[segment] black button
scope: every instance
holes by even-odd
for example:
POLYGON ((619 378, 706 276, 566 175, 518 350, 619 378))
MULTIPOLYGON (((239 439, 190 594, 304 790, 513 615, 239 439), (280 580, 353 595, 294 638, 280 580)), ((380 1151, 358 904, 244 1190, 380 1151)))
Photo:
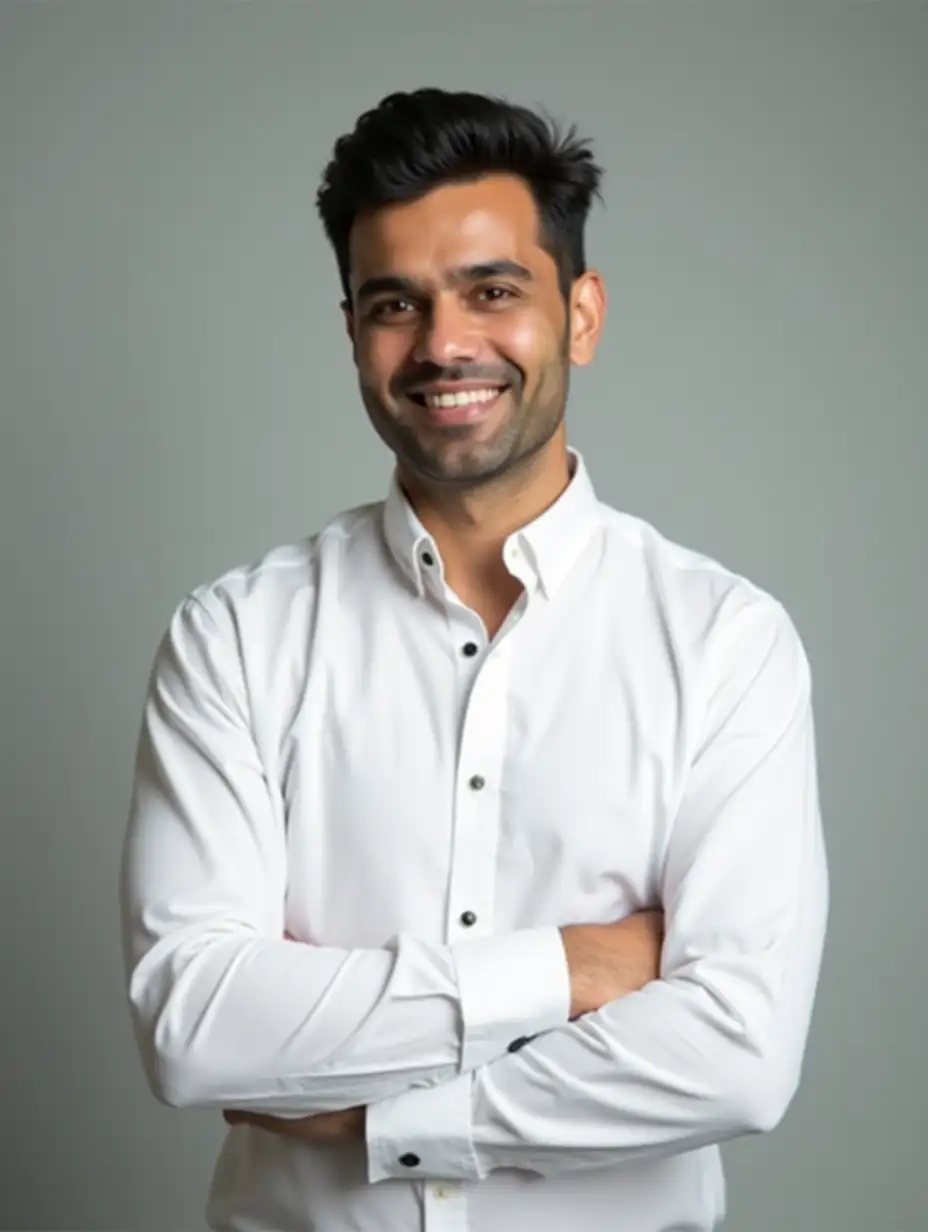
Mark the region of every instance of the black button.
POLYGON ((508 1050, 510 1053, 514 1053, 520 1050, 525 1045, 530 1042, 533 1037, 531 1036, 522 1036, 512 1041, 508 1046, 508 1050))
POLYGON ((465 656, 472 657, 478 653, 479 647, 474 642, 469 642, 464 645, 462 649, 465 656))
POLYGON ((399 1157, 399 1162, 405 1166, 410 1167, 415 1167, 419 1165, 421 1161, 419 1156, 410 1152, 399 1157))
POLYGON ((462 925, 469 927, 476 923, 477 917, 473 911, 469 910, 463 912, 459 918, 462 925))
POLYGON ((469 781, 469 785, 473 790, 478 791, 482 789, 485 785, 485 779, 479 775, 474 775, 469 781))
POLYGON ((430 553, 426 551, 427 552, 423 552, 421 559, 425 565, 430 566, 434 565, 434 559, 430 553))

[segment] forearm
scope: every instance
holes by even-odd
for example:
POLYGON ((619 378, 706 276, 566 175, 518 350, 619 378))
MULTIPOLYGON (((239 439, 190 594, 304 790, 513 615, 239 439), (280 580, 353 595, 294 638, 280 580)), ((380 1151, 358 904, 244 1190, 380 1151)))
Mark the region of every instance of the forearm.
POLYGON ((544 1033, 516 1056, 489 1064, 473 1075, 470 1092, 470 1137, 478 1176, 497 1169, 515 1167, 550 1175, 678 1154, 775 1128, 784 1115, 798 1086, 824 927, 824 896, 809 913, 807 935, 795 937, 794 965, 785 976, 796 988, 784 990, 765 1027, 742 1016, 708 974, 706 981, 676 978, 660 981, 577 1022, 568 1029, 544 1033))
POLYGON ((761 625, 768 637, 747 638, 748 623, 730 651, 733 663, 728 687, 716 689, 707 722, 711 737, 694 760, 663 863, 661 897, 667 918, 660 979, 563 1028, 547 1032, 520 1051, 434 1089, 410 1092, 368 1110, 369 1180, 404 1174, 401 1157, 422 1157, 412 1175, 476 1180, 497 1168, 525 1168, 545 1175, 672 1155, 774 1126, 783 1115, 798 1084, 823 948, 828 907, 828 878, 818 798, 808 670, 802 650, 788 623, 781 619, 761 625))
POLYGON ((205 928, 198 934, 167 938, 147 953, 131 975, 129 989, 136 1034, 151 1087, 161 1100, 174 1106, 229 1107, 306 1115, 375 1102, 414 1088, 443 1082, 503 1055, 513 1036, 541 1031, 567 1020, 568 982, 557 929, 536 929, 493 940, 434 947, 402 934, 383 949, 351 950, 297 944, 205 928))
POLYGON ((798 1082, 824 930, 826 896, 823 880, 801 923, 805 931, 794 933, 794 960, 766 1025, 727 1000, 728 971, 716 984, 710 971, 700 978, 678 977, 658 981, 566 1026, 544 1032, 519 1051, 430 1090, 413 1091, 367 1109, 367 1133, 370 1181, 405 1174, 427 1179, 478 1180, 499 1168, 520 1168, 547 1176, 650 1158, 661 1158, 771 1128, 782 1118, 798 1082), (421 1159, 418 1168, 404 1170, 397 1161, 414 1153, 421 1159))
POLYGON ((553 925, 505 936, 431 944, 401 932, 379 948, 350 949, 294 943, 282 938, 288 884, 286 820, 251 734, 246 691, 228 643, 203 605, 192 599, 180 606, 158 651, 143 716, 121 870, 122 935, 132 1020, 150 1087, 161 1100, 175 1106, 224 1107, 306 1115, 364 1104, 467 1072, 503 1053, 511 1039, 566 1021, 570 1002, 567 963, 559 933, 553 925))

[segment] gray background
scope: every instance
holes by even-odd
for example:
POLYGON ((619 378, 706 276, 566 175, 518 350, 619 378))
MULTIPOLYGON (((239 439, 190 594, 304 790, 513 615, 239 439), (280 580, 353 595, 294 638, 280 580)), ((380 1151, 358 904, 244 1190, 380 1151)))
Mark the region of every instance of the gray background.
POLYGON ((611 290, 611 310, 597 363, 574 379, 570 440, 585 453, 601 496, 753 578, 786 603, 814 666, 822 797, 833 880, 832 922, 803 1088, 777 1132, 726 1147, 733 1232, 919 1232, 926 1228, 925 815, 919 767, 927 721, 923 640, 928 280, 928 7, 918 4, 766 5, 479 2, 197 3, 0 3, 0 629, 2 828, 3 1228, 197 1230, 221 1128, 217 1114, 165 1110, 148 1094, 132 1044, 122 991, 116 912, 117 863, 143 691, 155 644, 174 606, 190 587, 318 527, 340 509, 384 495, 392 461, 365 421, 338 312, 335 267, 314 214, 313 193, 334 139, 387 91, 427 84, 492 90, 577 120, 607 168, 607 207, 593 213, 588 250, 611 290))

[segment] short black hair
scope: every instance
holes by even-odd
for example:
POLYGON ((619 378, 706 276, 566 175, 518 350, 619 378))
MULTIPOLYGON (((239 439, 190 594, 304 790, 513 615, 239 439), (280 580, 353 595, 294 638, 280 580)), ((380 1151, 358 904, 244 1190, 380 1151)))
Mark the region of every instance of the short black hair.
POLYGON ((412 92, 393 92, 359 117, 353 131, 338 138, 317 194, 317 209, 334 252, 346 301, 350 303, 349 236, 358 214, 387 204, 413 200, 442 184, 477 180, 486 175, 505 173, 521 176, 531 190, 540 219, 539 241, 555 260, 562 294, 567 298, 573 280, 585 271, 584 228, 593 197, 599 195, 603 170, 593 160, 588 141, 577 138, 575 125, 564 131, 552 118, 494 96, 424 87, 412 92))

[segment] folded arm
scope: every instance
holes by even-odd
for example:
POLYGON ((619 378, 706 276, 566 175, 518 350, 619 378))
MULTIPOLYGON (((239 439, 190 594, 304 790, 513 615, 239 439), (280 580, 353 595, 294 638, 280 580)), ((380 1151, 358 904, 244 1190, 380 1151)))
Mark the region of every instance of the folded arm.
POLYGON ((782 1117, 798 1084, 818 976, 827 915, 828 881, 819 807, 809 671, 800 640, 782 607, 767 598, 741 611, 716 634, 716 664, 700 737, 665 855, 662 891, 665 921, 661 979, 565 1026, 545 1032, 521 1050, 428 1090, 407 1092, 367 1108, 366 1128, 370 1181, 396 1176, 476 1180, 499 1168, 522 1168, 547 1176, 677 1153, 774 1127, 782 1117))
POLYGON ((245 683, 222 610, 192 595, 177 608, 155 658, 144 709, 121 873, 122 930, 130 1011, 147 1079, 157 1097, 172 1106, 226 1107, 301 1116, 367 1104, 464 1074, 505 1053, 511 1040, 568 1022, 569 976, 559 931, 552 926, 447 945, 432 945, 400 932, 381 948, 353 949, 296 944, 283 939, 286 878, 285 817, 268 787, 250 727, 245 683))

